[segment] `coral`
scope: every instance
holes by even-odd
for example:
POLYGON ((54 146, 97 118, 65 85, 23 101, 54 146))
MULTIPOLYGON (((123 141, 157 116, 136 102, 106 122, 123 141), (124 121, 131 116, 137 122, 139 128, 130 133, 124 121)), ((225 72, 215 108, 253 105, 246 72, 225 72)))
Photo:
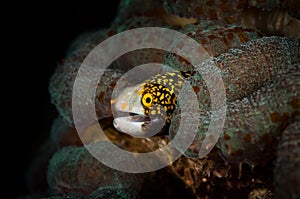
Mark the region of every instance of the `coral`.
MULTIPOLYGON (((163 60, 166 53, 166 52, 163 51, 158 49, 139 49, 141 50, 136 50, 132 52, 128 52, 120 57, 115 61, 116 67, 123 71, 127 71, 131 69, 136 66, 146 63, 162 63, 163 60)), ((176 28, 175 26, 171 26, 167 23, 161 19, 146 16, 142 16, 138 17, 134 16, 127 20, 123 21, 123 23, 116 23, 112 25, 116 27, 117 32, 121 32, 132 29, 142 27, 159 27, 172 28, 176 28)))
POLYGON ((200 19, 222 19, 225 17, 227 17, 242 11, 243 9, 247 4, 245 0, 241 1, 236 0, 232 1, 227 1, 201 0, 189 1, 179 0, 173 1, 175 0, 165 0, 163 3, 165 10, 170 13, 183 17, 192 17, 200 19))
MULTIPOLYGON (((51 132, 51 146, 55 148, 44 153, 45 157, 37 164, 48 168, 47 179, 52 198, 70 198, 81 197, 104 198, 138 198, 145 190, 145 179, 159 179, 166 196, 172 196, 173 184, 163 187, 169 181, 162 179, 168 170, 144 176, 120 172, 107 167, 91 156, 79 140, 72 118, 72 88, 80 65, 91 50, 101 42, 110 36, 129 29, 146 26, 154 26, 171 28, 186 34, 200 43, 213 57, 201 65, 215 64, 220 70, 226 88, 227 106, 227 116, 223 133, 213 151, 203 159, 194 159, 182 157, 168 168, 199 198, 229 197, 272 197, 275 191, 276 196, 291 198, 299 186, 299 122, 291 123, 299 113, 299 71, 300 49, 299 33, 300 26, 299 1, 295 0, 282 1, 260 0, 225 1, 209 0, 184 1, 180 0, 149 1, 133 0, 121 0, 118 15, 110 28, 89 33, 80 37, 71 45, 67 56, 58 66, 49 83, 49 88, 52 102, 56 107, 60 115, 53 125, 51 132), (275 189, 272 184, 272 165, 268 160, 273 157, 277 146, 276 167, 274 173, 275 189), (246 162, 252 166, 259 164, 253 172, 249 166, 243 169, 237 167, 242 162, 246 162), (50 156, 58 149, 47 165, 50 156), (259 163, 266 163, 265 167, 259 163)), ((197 138, 186 154, 190 156, 196 156, 210 121, 211 102, 209 92, 202 78, 184 57, 180 57, 154 49, 132 52, 124 55, 111 64, 98 83, 95 99, 88 99, 87 103, 95 100, 96 115, 108 138, 121 148, 134 152, 150 152, 168 144, 168 138, 158 136, 150 138, 140 139, 121 134, 113 128, 111 119, 103 120, 112 116, 110 102, 110 98, 115 84, 124 73, 137 65, 150 62, 162 62, 178 70, 191 71, 193 76, 188 78, 198 98, 202 117, 197 138)), ((181 107, 178 103, 170 128, 171 137, 176 134, 181 115, 181 107)), ((93 140, 93 124, 86 124, 85 140, 93 140)), ((32 180, 33 190, 36 182, 38 187, 44 183, 32 180)), ((101 141, 90 145, 106 144, 101 141)), ((81 90, 80 94, 85 97, 85 90, 81 90)), ((40 172, 32 171, 35 176, 40 172)), ((154 181, 151 186, 157 185, 154 181)), ((148 199, 152 196, 148 193, 148 199)))
MULTIPOLYGON (((253 164, 262 160, 266 161, 269 156, 269 152, 273 151, 271 146, 276 146, 275 138, 280 135, 287 122, 295 116, 299 110, 299 106, 294 106, 293 103, 299 101, 299 67, 292 64, 299 60, 299 41, 296 39, 289 39, 277 37, 267 37, 254 40, 240 46, 240 49, 232 49, 216 58, 212 61, 221 69, 221 73, 226 90, 227 110, 227 116, 223 131, 224 132, 219 141, 218 146, 228 161, 233 162, 245 162, 253 164), (260 157, 256 156, 257 152, 263 152, 260 157), (249 54, 254 55, 246 58, 249 54)), ((199 124, 199 134, 191 151, 199 151, 204 135, 207 130, 210 119, 210 95, 201 76, 195 75, 188 79, 198 97, 199 105, 202 119, 199 124)), ((176 133, 180 123, 180 104, 176 111, 171 123, 170 131, 172 138, 176 133)), ((210 60, 202 64, 212 64, 210 60)))
POLYGON ((263 163, 269 160, 273 155, 278 142, 278 138, 281 134, 283 129, 293 120, 295 116, 299 114, 299 106, 295 105, 295 103, 299 103, 300 78, 299 67, 296 67, 285 74, 276 76, 277 81, 268 84, 262 87, 251 95, 241 100, 234 101, 228 105, 226 122, 225 123, 223 134, 220 138, 217 147, 220 148, 224 158, 228 161, 241 162, 246 162, 252 164, 263 163))
MULTIPOLYGON (((72 94, 73 84, 79 68, 81 64, 82 59, 77 60, 78 57, 74 56, 66 60, 62 65, 57 67, 57 69, 52 77, 50 81, 49 88, 51 95, 51 101, 56 107, 60 114, 70 126, 73 124, 72 117, 72 109, 71 111, 72 103, 72 94)), ((110 103, 110 98, 112 91, 112 89, 116 82, 121 76, 121 74, 114 70, 108 70, 104 72, 98 84, 99 85, 96 92, 96 105, 97 115, 99 119, 111 116, 110 103)), ((80 94, 84 95, 84 90, 80 94)), ((95 73, 91 73, 90 75, 95 75, 95 73)), ((90 81, 89 79, 84 81, 90 81)), ((94 100, 92 99, 86 99, 89 100, 94 100)))
MULTIPOLYGON (((288 11, 281 9, 274 9, 270 11, 257 9, 258 8, 250 8, 241 13, 239 16, 232 19, 232 22, 245 25, 245 26, 255 28, 269 35, 278 35, 290 37, 295 37, 300 38, 300 32, 299 34, 300 27, 300 23, 299 18, 297 19, 289 15, 288 11)), ((300 6, 300 2, 294 6, 300 6)))
MULTIPOLYGON (((47 174, 47 180, 53 195, 64 194, 81 194, 86 196, 90 194, 99 195, 108 194, 117 190, 116 196, 121 193, 133 194, 137 192, 142 181, 141 175, 135 174, 130 174, 117 171, 102 164, 89 153, 86 148, 82 147, 68 146, 70 147, 65 147, 55 153, 53 157, 51 158, 47 174), (92 193, 97 190, 98 192, 92 193)), ((106 143, 97 143, 92 145, 95 147, 106 143)))
POLYGON ((218 56, 223 53, 227 52, 231 48, 238 47, 241 43, 249 42, 248 41, 262 37, 262 33, 254 29, 233 24, 228 25, 219 21, 209 20, 204 21, 200 21, 194 24, 190 24, 185 26, 181 29, 181 32, 189 36, 199 42, 206 51, 212 56, 218 56))
MULTIPOLYGON (((229 25, 221 21, 213 20, 201 20, 195 23, 189 24, 178 30, 181 32, 192 38, 201 44, 201 45, 207 52, 211 56, 215 57, 219 56, 223 53, 226 53, 230 48, 240 47, 240 44, 248 42, 248 41, 260 38, 263 34, 257 30, 233 24, 229 25)), ((175 69, 183 71, 188 71, 194 68, 187 60, 171 53, 168 53, 164 60, 164 64, 170 66, 175 69)), ((254 47, 251 51, 255 51, 254 47)))
MULTIPOLYGON (((109 29, 101 30, 91 33, 87 33, 77 38, 70 47, 67 57, 57 67, 55 72, 52 76, 49 83, 49 90, 51 97, 51 101, 56 107, 60 114, 68 125, 70 126, 74 125, 72 118, 72 89, 78 71, 85 58, 93 49, 95 47, 108 37, 122 31, 143 26, 166 26, 168 25, 161 20, 148 17, 133 17, 123 22, 122 25, 117 23, 113 24, 109 29)), ((124 72, 130 69, 134 66, 138 65, 147 61, 158 62, 162 62, 165 52, 153 49, 146 49, 136 52, 138 53, 128 53, 121 57, 111 64, 107 70, 103 74, 97 88, 96 112, 99 119, 110 117, 112 116, 110 106, 110 99, 114 85, 115 85, 117 80, 121 77, 124 72)), ((94 73, 89 74, 94 76, 94 73)), ((87 82, 90 81, 88 78, 87 82)))
POLYGON ((166 0, 163 5, 167 12, 184 17, 193 17, 199 19, 217 19, 226 21, 229 23, 243 24, 249 27, 256 28, 266 33, 287 36, 299 37, 300 21, 299 23, 300 13, 298 7, 300 6, 300 2, 296 0, 279 1, 265 0, 261 1, 249 0, 220 1, 216 0, 197 0, 193 1, 177 0, 176 1, 170 0, 166 0))
POLYGON ((111 198, 112 199, 124 199, 133 198, 137 198, 138 194, 139 194, 139 190, 135 189, 129 188, 125 185, 121 185, 102 187, 100 187, 100 188, 89 195, 90 198, 101 199, 111 198))
POLYGON ((227 17, 233 16, 243 12, 250 7, 254 7, 263 10, 271 11, 277 8, 281 8, 288 11, 292 16, 299 17, 299 10, 295 9, 299 6, 299 1, 295 0, 280 1, 266 0, 258 0, 260 1, 252 0, 235 0, 229 1, 207 0, 196 0, 192 1, 178 0, 164 0, 163 5, 166 11, 173 14, 186 17, 193 17, 201 19, 223 19, 227 17))
POLYGON ((275 191, 276 198, 295 198, 299 197, 300 189, 300 152, 299 148, 300 144, 300 121, 298 116, 295 122, 289 125, 283 133, 279 144, 277 147, 277 153, 276 166, 274 172, 274 181, 275 187, 279 187, 275 191))
POLYGON ((183 181, 192 191, 198 198, 255 198, 255 196, 263 198, 273 198, 273 194, 272 179, 265 177, 273 174, 271 169, 270 171, 271 164, 264 166, 258 166, 254 168, 244 165, 242 168, 232 164, 228 165, 220 158, 217 150, 213 150, 209 155, 202 159, 197 158, 189 158, 182 156, 170 166, 175 175, 183 181))

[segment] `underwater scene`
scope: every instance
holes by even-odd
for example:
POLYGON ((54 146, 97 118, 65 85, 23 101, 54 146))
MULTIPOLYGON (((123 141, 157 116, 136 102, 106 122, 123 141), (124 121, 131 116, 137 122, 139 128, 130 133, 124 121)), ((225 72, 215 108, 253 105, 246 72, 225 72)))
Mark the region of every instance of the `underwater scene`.
POLYGON ((71 42, 63 58, 57 63, 48 82, 49 99, 57 113, 51 124, 46 140, 35 154, 26 173, 26 185, 30 191, 27 195, 21 195, 15 198, 33 199, 37 198, 52 199, 74 198, 123 199, 178 198, 197 199, 220 198, 247 198, 254 199, 289 198, 300 198, 300 0, 119 0, 116 13, 108 26, 83 33, 71 42))

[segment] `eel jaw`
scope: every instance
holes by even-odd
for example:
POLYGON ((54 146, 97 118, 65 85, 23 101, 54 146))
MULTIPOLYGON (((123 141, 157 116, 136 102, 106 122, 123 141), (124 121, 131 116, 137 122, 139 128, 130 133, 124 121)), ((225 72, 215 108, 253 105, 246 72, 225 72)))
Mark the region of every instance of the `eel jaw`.
POLYGON ((145 121, 150 121, 145 118, 147 117, 143 117, 139 115, 134 115, 132 116, 128 116, 118 117, 114 119, 113 124, 114 126, 117 130, 127 134, 131 135, 135 137, 148 137, 146 132, 144 131, 143 130, 142 126, 144 125, 145 121))
POLYGON ((117 130, 135 137, 144 138, 151 137, 158 133, 159 133, 163 126, 163 125, 162 121, 158 118, 152 118, 140 114, 130 113, 130 116, 128 116, 118 117, 114 119, 113 124, 114 126, 117 130), (143 128, 147 126, 149 127, 147 128, 143 128))

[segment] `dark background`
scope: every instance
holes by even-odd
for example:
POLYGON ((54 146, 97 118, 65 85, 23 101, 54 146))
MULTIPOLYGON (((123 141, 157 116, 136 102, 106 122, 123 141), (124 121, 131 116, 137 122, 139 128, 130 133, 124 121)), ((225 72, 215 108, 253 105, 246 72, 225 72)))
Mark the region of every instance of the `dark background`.
POLYGON ((111 0, 107 1, 102 1, 97 4, 72 4, 68 7, 59 4, 27 5, 21 5, 17 3, 10 8, 3 18, 6 22, 7 27, 1 31, 8 34, 2 38, 3 43, 8 43, 4 59, 9 62, 2 65, 2 69, 9 69, 2 72, 2 80, 6 80, 2 83, 4 101, 3 105, 3 109, 9 108, 8 113, 1 113, 9 120, 3 124, 2 135, 6 136, 2 143, 2 161, 4 179, 6 198, 10 198, 28 193, 24 176, 35 153, 48 137, 51 124, 57 113, 56 109, 50 102, 50 96, 48 92, 48 85, 49 79, 53 73, 57 64, 65 55, 67 49, 71 42, 80 34, 90 30, 94 30, 104 27, 108 27, 116 15, 119 0, 111 0))

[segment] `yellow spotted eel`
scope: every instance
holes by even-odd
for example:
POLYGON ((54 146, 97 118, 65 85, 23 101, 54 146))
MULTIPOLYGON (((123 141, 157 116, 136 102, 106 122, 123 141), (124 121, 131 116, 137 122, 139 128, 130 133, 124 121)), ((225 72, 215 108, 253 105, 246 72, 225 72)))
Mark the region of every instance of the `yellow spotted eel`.
POLYGON ((190 76, 190 72, 183 72, 176 71, 172 72, 167 72, 163 74, 159 74, 149 79, 142 83, 126 89, 121 93, 120 93, 118 98, 112 100, 112 104, 114 107, 115 114, 114 125, 118 130, 136 136, 148 136, 153 135, 153 133, 163 132, 167 130, 171 122, 172 115, 176 107, 177 101, 177 97, 181 89, 186 77, 190 76), (131 115, 117 117, 117 112, 130 113, 131 115), (162 129, 155 129, 160 122, 162 129))

